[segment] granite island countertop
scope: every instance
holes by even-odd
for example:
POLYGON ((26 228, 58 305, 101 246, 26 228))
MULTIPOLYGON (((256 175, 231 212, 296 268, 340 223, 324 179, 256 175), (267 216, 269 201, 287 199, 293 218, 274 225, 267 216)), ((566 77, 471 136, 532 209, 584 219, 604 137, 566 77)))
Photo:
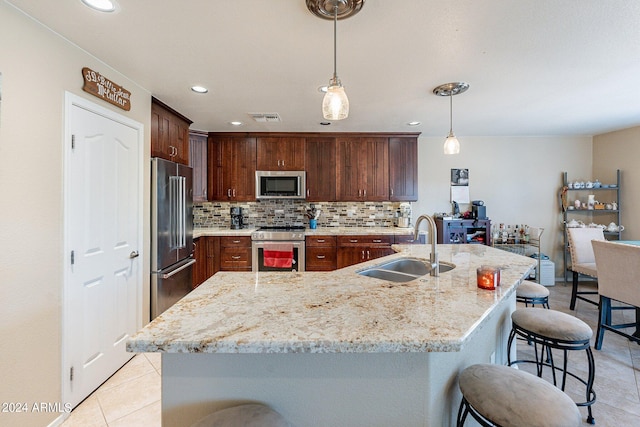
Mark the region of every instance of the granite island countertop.
POLYGON ((513 295, 517 286, 537 264, 537 260, 482 245, 438 245, 440 261, 456 264, 456 268, 437 277, 425 276, 409 282, 398 283, 357 275, 358 271, 397 258, 409 256, 428 260, 431 245, 393 245, 399 253, 330 272, 249 272, 243 273, 219 272, 205 282, 129 339, 127 343, 127 352, 207 353, 296 353, 445 352, 460 351, 468 338, 481 329, 483 323, 501 302, 513 295), (501 285, 494 291, 479 289, 476 283, 476 268, 482 265, 501 266, 501 285))

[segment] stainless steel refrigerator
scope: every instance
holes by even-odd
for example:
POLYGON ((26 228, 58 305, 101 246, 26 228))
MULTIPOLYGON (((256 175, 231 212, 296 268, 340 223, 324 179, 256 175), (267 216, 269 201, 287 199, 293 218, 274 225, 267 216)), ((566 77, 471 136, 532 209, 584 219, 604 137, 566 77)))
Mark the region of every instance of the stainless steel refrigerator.
POLYGON ((151 266, 151 320, 155 318, 192 290, 193 258, 193 213, 192 190, 193 172, 191 167, 158 158, 152 158, 151 225, 152 229, 151 238, 152 257, 151 266))

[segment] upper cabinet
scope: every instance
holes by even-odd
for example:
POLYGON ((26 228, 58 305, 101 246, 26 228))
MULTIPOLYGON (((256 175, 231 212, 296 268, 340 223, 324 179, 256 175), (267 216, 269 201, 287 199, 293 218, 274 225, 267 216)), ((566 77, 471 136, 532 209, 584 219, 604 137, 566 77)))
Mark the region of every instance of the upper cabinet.
POLYGON ((306 200, 315 202, 330 201, 336 201, 336 137, 306 137, 305 156, 306 184, 306 200))
POLYGON ((189 127, 192 121, 187 118, 160 101, 152 97, 151 114, 151 157, 158 157, 184 164, 189 164, 189 127))
POLYGON ((293 136, 283 136, 281 137, 261 137, 257 138, 257 170, 266 171, 289 170, 305 170, 305 138, 293 136))
POLYGON ((189 133, 189 141, 190 145, 189 152, 189 164, 193 169, 193 202, 206 202, 208 197, 207 188, 208 180, 207 169, 208 155, 207 157, 208 139, 206 134, 195 132, 189 133))
POLYGON ((256 141, 255 137, 216 135, 209 136, 208 155, 208 167, 209 171, 208 190, 210 200, 225 201, 255 201, 256 141))
POLYGON ((337 201, 384 201, 389 200, 389 142, 387 137, 367 136, 346 137, 339 136, 337 140, 337 201))
POLYGON ((417 136, 413 137, 389 137, 389 201, 417 201, 418 195, 417 160, 417 136))
POLYGON ((306 200, 310 202, 349 201, 417 201, 417 133, 245 133, 222 133, 210 132, 208 146, 208 199, 214 201, 255 201, 255 171, 299 170, 306 171, 306 200))

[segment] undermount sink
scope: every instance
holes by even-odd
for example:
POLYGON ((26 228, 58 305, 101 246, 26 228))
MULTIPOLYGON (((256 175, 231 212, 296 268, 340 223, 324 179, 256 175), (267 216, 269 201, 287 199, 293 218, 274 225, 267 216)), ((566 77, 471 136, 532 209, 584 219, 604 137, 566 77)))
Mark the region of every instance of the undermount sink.
MULTIPOLYGON (((429 274, 431 270, 431 266, 427 263, 419 259, 411 258, 400 258, 384 264, 366 269, 358 272, 358 274, 366 276, 394 282, 406 282, 414 280, 419 277, 429 274)), ((442 273, 450 271, 455 268, 455 264, 443 263, 439 263, 439 272, 442 273)))

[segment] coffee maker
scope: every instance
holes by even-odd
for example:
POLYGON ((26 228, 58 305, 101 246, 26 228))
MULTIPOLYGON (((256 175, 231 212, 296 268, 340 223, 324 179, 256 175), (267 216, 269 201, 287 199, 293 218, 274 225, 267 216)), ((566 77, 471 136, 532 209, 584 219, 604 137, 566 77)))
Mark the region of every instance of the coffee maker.
POLYGON ((230 222, 230 228, 233 229, 239 229, 243 228, 244 224, 244 220, 241 207, 231 207, 230 210, 231 221, 230 222))

